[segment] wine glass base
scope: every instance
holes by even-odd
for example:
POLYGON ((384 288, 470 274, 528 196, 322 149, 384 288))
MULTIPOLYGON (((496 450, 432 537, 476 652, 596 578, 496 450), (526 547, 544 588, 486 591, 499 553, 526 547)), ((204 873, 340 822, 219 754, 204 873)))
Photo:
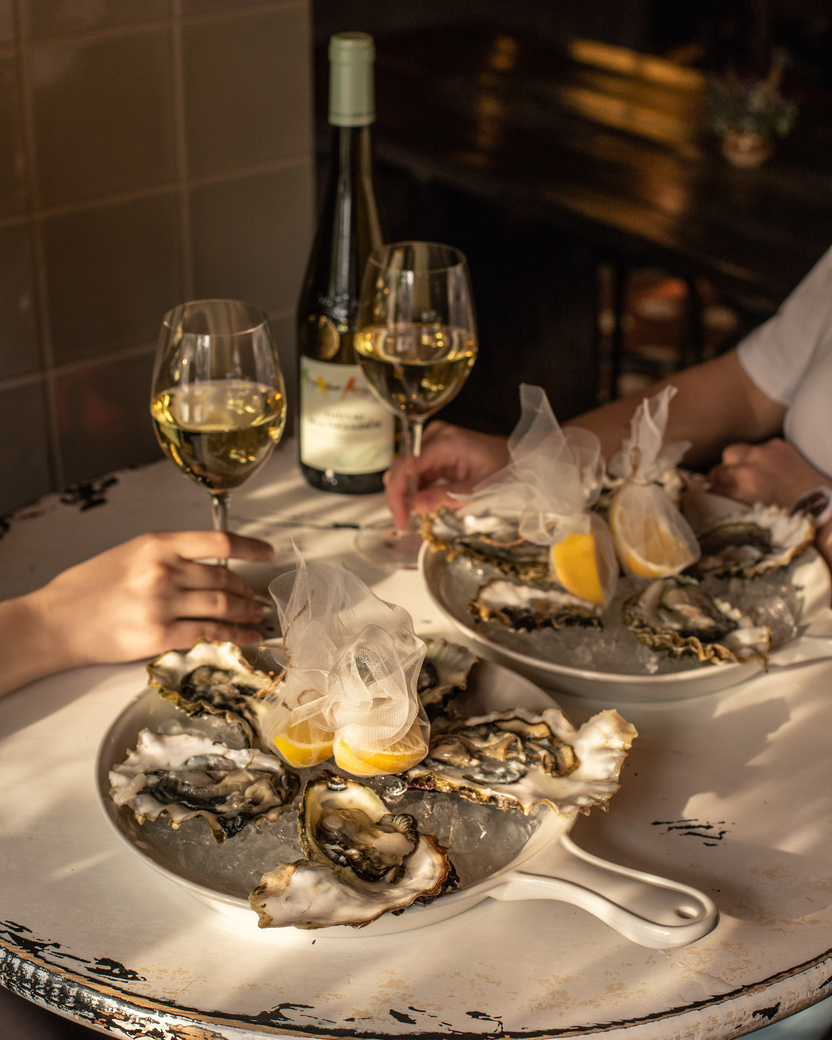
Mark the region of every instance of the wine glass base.
POLYGON ((377 523, 364 526, 358 532, 355 542, 356 551, 367 562, 386 569, 416 569, 423 540, 418 530, 395 528, 388 519, 377 523))

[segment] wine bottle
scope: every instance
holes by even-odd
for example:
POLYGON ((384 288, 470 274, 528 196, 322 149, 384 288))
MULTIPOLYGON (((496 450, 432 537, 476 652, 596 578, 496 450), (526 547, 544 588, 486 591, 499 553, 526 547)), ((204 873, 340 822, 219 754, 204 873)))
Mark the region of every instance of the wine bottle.
POLYGON ((382 243, 374 184, 372 132, 374 117, 374 42, 366 33, 341 33, 331 37, 329 49, 330 73, 329 111, 330 137, 329 168, 316 232, 307 267, 297 313, 299 392, 299 464, 308 482, 316 488, 350 495, 382 491, 382 477, 393 458, 394 417, 373 395, 355 357, 353 335, 363 271, 370 252, 382 243))

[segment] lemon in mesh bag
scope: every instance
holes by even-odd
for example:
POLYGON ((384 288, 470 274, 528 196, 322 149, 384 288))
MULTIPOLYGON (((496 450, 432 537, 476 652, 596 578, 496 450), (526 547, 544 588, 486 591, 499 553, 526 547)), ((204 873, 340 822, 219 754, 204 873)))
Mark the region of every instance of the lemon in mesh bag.
POLYGON ((421 760, 427 752, 428 721, 415 687, 425 652, 425 643, 415 635, 410 615, 403 608, 380 600, 360 577, 347 568, 306 563, 296 551, 297 568, 273 581, 270 587, 284 635, 281 656, 286 662, 286 674, 273 704, 261 719, 261 738, 297 767, 317 764, 333 756, 339 769, 360 776, 399 772, 421 760))
POLYGON ((550 551, 550 567, 555 580, 573 595, 597 605, 604 605, 611 599, 617 585, 618 561, 610 530, 602 518, 596 514, 587 514, 583 527, 570 533, 552 545, 550 551))
POLYGON ((687 442, 664 443, 670 401, 676 392, 676 387, 668 386, 652 398, 646 399, 637 408, 632 420, 630 437, 623 442, 621 451, 610 463, 612 474, 621 476, 622 482, 612 500, 609 511, 609 524, 618 558, 624 571, 641 578, 667 577, 680 573, 699 559, 700 549, 696 536, 673 498, 664 488, 676 484, 669 479, 689 446, 687 442))

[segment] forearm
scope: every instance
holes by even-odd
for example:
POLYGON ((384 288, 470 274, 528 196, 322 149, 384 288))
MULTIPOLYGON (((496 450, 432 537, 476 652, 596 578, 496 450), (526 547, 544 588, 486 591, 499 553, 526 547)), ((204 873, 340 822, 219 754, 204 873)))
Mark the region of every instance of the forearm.
POLYGON ((41 608, 42 590, 0 603, 0 650, 3 660, 3 667, 0 671, 0 697, 14 690, 47 675, 71 666, 73 662, 66 660, 65 649, 57 634, 51 631, 46 613, 41 608))
POLYGON ((693 468, 707 467, 717 461, 725 445, 735 441, 755 442, 774 436, 780 432, 785 409, 764 395, 743 371, 735 351, 727 354, 673 375, 642 393, 615 401, 571 420, 571 424, 584 426, 594 431, 601 441, 603 456, 609 461, 630 431, 630 419, 641 400, 656 393, 665 385, 672 384, 679 390, 670 404, 666 441, 690 441, 692 445, 684 459, 684 465, 693 468))

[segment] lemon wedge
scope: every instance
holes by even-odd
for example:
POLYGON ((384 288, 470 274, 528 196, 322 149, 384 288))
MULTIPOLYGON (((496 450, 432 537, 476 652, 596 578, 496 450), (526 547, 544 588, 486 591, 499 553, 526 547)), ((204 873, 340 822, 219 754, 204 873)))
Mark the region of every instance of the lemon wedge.
POLYGON ((609 515, 609 523, 618 556, 624 569, 634 576, 644 578, 661 578, 678 574, 698 558, 695 536, 687 536, 688 524, 680 514, 673 517, 675 523, 671 523, 666 516, 657 511, 639 510, 638 523, 632 521, 632 511, 627 508, 626 499, 619 495, 613 501, 609 515))
POLYGON ((573 595, 599 605, 603 604, 605 583, 602 577, 603 563, 597 552, 595 534, 591 531, 584 534, 575 532, 551 547, 551 570, 557 582, 573 595))
POLYGON ((288 764, 296 768, 306 768, 320 763, 331 757, 333 752, 333 734, 314 725, 310 720, 305 719, 288 725, 280 732, 274 735, 272 739, 278 750, 288 764))
POLYGON ((427 747, 423 737, 421 725, 417 719, 405 737, 391 744, 383 750, 369 752, 359 747, 353 749, 344 737, 337 736, 334 745, 334 756, 336 765, 348 773, 358 776, 368 776, 401 773, 422 761, 427 751, 427 747))

